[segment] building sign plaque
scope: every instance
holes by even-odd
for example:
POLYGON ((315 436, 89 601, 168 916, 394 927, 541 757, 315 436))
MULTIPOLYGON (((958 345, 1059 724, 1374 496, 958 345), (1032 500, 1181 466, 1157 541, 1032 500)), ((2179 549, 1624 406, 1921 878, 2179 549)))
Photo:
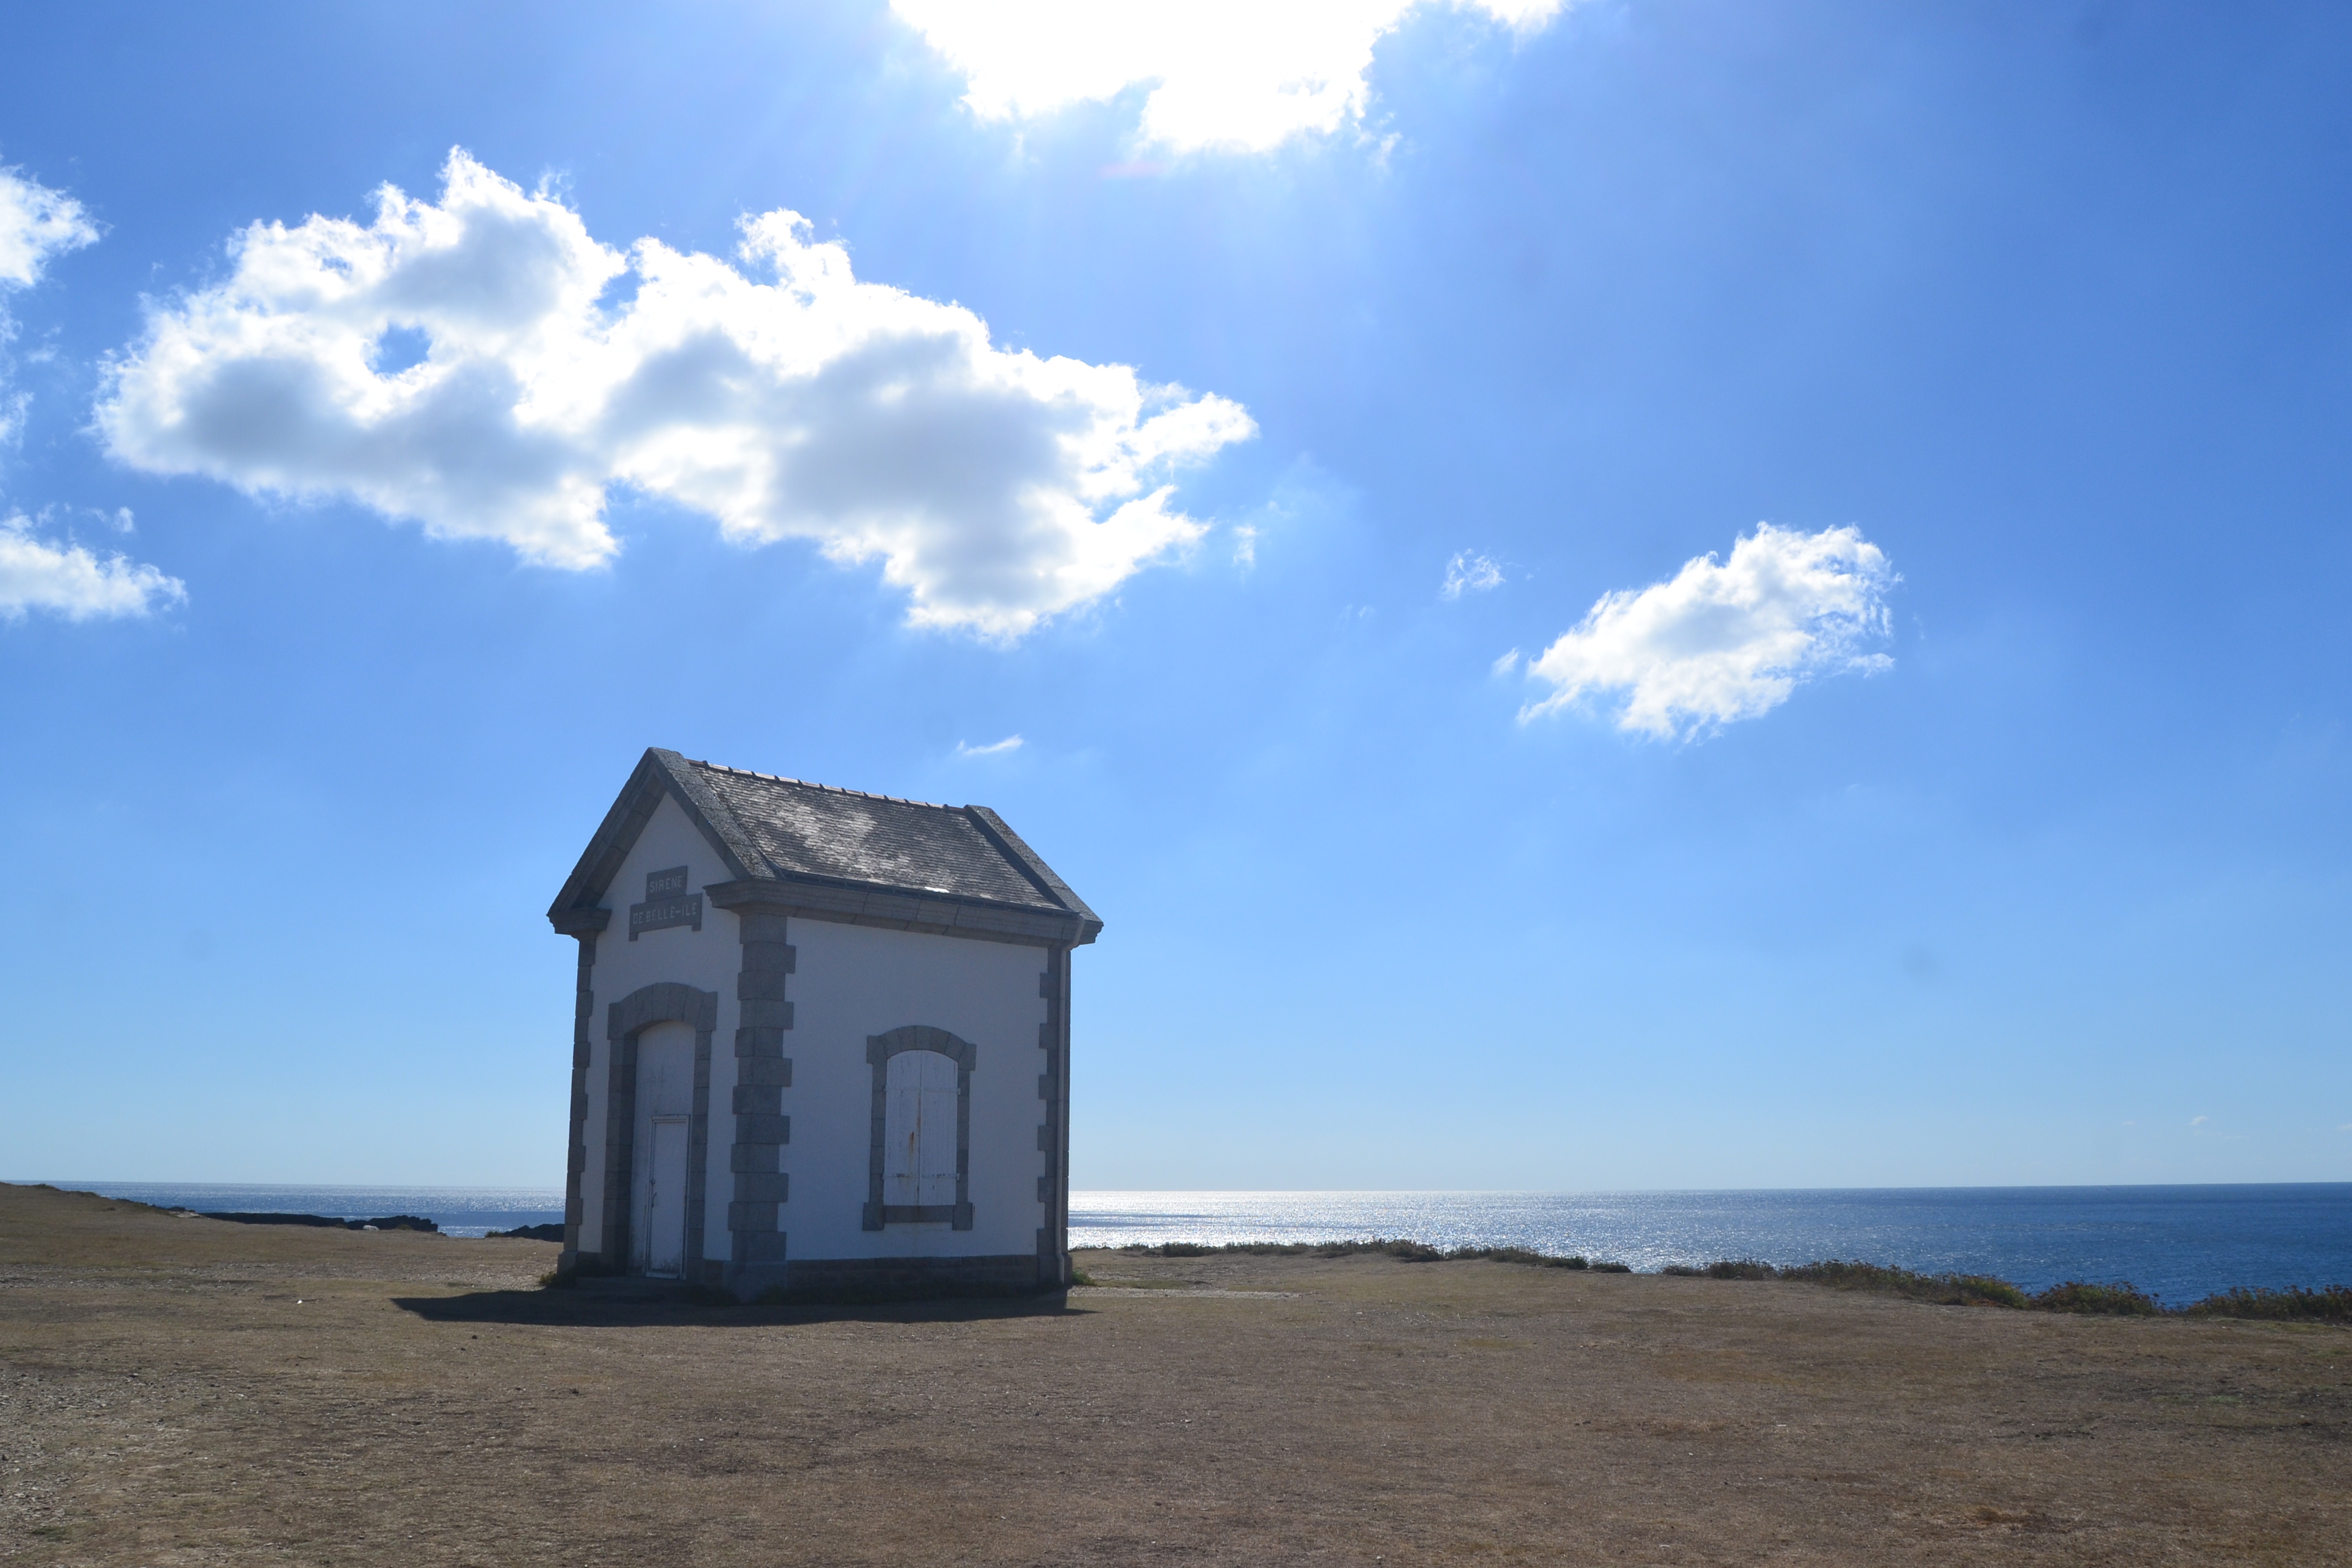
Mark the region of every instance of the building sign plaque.
POLYGON ((634 942, 642 932, 683 926, 700 931, 703 917, 703 898, 699 893, 688 893, 688 868, 680 867, 647 874, 646 901, 630 905, 628 936, 634 942))

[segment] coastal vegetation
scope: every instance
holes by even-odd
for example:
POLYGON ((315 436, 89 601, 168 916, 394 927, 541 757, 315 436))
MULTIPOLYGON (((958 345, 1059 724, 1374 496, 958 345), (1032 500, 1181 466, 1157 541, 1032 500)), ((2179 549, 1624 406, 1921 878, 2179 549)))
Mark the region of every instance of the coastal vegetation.
POLYGON ((2218 1293, 2181 1310, 2183 1315, 2195 1318, 2227 1318, 2286 1321, 2315 1321, 2352 1324, 2352 1287, 2338 1285, 2321 1289, 2270 1289, 2240 1288, 2218 1293))
MULTIPOLYGON (((2064 1281, 2033 1293, 1998 1277, 1955 1273, 1934 1274, 1856 1261, 1826 1260, 1797 1265, 1777 1265, 1756 1259, 1735 1259, 1700 1265, 1671 1264, 1657 1271, 1665 1277, 1800 1282, 1935 1303, 2107 1316, 2318 1321, 2352 1325, 2352 1287, 2338 1285, 2319 1289, 2233 1288, 2174 1309, 2126 1282, 2064 1281)), ((1202 1258, 1221 1254, 1331 1258, 1374 1256, 1419 1264, 1480 1260, 1578 1270, 1632 1272, 1630 1265, 1513 1247, 1440 1247, 1407 1238, 1376 1238, 1310 1243, 1253 1242, 1210 1244, 1180 1241, 1121 1248, 1123 1255, 1172 1258, 1202 1258)))

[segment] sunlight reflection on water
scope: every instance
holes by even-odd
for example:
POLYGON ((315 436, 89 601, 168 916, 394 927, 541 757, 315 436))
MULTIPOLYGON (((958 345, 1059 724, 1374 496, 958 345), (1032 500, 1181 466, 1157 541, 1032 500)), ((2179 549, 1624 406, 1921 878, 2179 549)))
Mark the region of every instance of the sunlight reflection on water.
POLYGON ((1843 1258, 1923 1270, 1996 1273, 2032 1290, 2066 1279, 2128 1280, 2177 1304, 2233 1285, 2318 1286, 2352 1279, 2352 1184, 1568 1194, 1443 1192, 1073 1192, 1071 1246, 1407 1237, 1442 1247, 1507 1245, 1626 1262, 1642 1270, 1727 1258, 1758 1258, 1780 1265, 1843 1258))

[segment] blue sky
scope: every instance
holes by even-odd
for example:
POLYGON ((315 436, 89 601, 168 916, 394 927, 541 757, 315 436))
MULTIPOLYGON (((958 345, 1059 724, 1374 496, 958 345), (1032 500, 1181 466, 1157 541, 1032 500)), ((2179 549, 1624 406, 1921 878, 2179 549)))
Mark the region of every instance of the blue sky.
POLYGON ((998 5, 972 29, 928 6, 247 6, 229 13, 15 6, 0 21, 0 839, 16 889, 0 907, 0 1173, 21 1178, 560 1184, 572 957, 541 912, 642 748, 1003 813, 1107 918, 1079 964, 1073 1177, 1080 1186, 1581 1188, 2352 1178, 2345 581, 2352 400, 2352 19, 2339 6, 1368 2, 1298 12, 1279 37, 1242 6, 1075 31, 998 5))

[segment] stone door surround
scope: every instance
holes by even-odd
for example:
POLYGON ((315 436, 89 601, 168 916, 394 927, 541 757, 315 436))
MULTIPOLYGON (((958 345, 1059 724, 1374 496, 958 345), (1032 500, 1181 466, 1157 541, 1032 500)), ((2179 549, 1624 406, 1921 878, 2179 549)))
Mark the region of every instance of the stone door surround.
POLYGON ((677 982, 657 982, 640 988, 609 1005, 607 1016, 608 1077, 602 1262, 607 1272, 620 1273, 628 1267, 633 1183, 638 1037, 646 1027, 664 1022, 686 1023, 695 1030, 694 1077, 688 1133, 684 1279, 699 1279, 704 1250, 711 1046, 719 1005, 719 994, 677 982))

